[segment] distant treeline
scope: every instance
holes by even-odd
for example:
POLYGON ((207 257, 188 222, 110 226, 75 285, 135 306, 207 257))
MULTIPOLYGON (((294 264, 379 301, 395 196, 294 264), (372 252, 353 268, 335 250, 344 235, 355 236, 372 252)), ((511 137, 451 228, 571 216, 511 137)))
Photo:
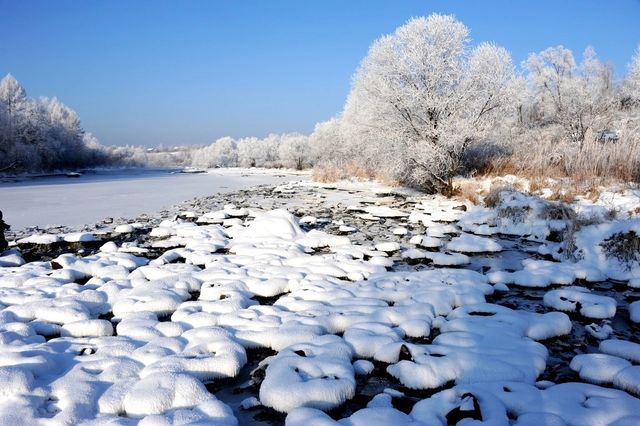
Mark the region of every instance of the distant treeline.
POLYGON ((83 130, 77 113, 54 98, 31 99, 26 94, 25 90, 13 76, 9 75, 0 80, 0 174, 12 174, 30 172, 46 172, 105 166, 198 167, 202 168, 225 167, 283 167, 299 169, 311 167, 314 162, 310 154, 309 137, 298 133, 277 135, 273 134, 263 139, 252 137, 237 139, 226 137, 219 139, 209 146, 183 146, 172 148, 149 148, 138 146, 109 147, 101 145, 95 137, 83 130))
POLYGON ((158 167, 169 167, 174 166, 204 168, 229 167, 243 167, 290 168, 299 170, 313 166, 318 155, 312 148, 309 137, 298 133, 272 134, 263 139, 252 137, 234 139, 230 137, 224 137, 207 146, 178 146, 171 148, 163 147, 147 148, 132 146, 110 148, 110 151, 114 157, 122 159, 130 163, 158 167))

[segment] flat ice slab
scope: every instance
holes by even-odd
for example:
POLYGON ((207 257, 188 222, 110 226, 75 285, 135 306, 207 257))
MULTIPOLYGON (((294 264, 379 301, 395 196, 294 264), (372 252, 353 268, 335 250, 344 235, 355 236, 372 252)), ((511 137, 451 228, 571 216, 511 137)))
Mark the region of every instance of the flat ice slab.
POLYGON ((0 183, 0 209, 3 213, 5 221, 12 226, 12 230, 19 230, 29 226, 39 226, 56 225, 73 226, 92 223, 108 217, 134 217, 143 213, 153 213, 182 201, 197 197, 242 189, 264 184, 273 184, 307 177, 278 170, 234 169, 212 169, 207 173, 195 174, 171 173, 171 170, 121 170, 99 171, 83 174, 80 178, 70 179, 64 176, 54 176, 0 183))

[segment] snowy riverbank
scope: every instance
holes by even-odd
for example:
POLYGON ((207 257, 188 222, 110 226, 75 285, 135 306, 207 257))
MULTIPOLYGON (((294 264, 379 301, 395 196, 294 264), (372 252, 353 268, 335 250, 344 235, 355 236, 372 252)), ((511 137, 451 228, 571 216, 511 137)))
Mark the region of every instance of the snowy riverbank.
POLYGON ((31 424, 48 421, 71 424, 179 424, 183 423, 329 425, 340 419, 349 425, 454 424, 465 418, 496 424, 634 424, 640 422, 640 305, 636 207, 631 200, 614 219, 600 202, 584 202, 574 208, 508 190, 499 194, 494 208, 366 183, 346 182, 328 185, 300 181, 196 198, 157 214, 60 234, 20 235, 12 251, 0 258, 0 377, 3 383, 0 424, 31 424))

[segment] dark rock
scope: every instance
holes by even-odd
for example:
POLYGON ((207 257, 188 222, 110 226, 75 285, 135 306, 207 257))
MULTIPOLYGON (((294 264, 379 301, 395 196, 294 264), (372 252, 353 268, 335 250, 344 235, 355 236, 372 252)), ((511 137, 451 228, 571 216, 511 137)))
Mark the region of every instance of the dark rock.
POLYGON ((0 212, 0 253, 8 248, 8 244, 5 238, 4 232, 10 229, 10 226, 5 223, 3 219, 3 215, 1 211, 0 212))
POLYGON ((466 398, 471 398, 473 403, 473 409, 462 409, 461 407, 457 407, 452 410, 446 414, 447 424, 451 425, 455 425, 459 422, 464 419, 472 419, 482 421, 482 416, 478 401, 473 395, 467 393, 462 395, 463 403, 466 398))
POLYGON ((400 349, 399 357, 399 361, 405 360, 409 361, 413 361, 413 358, 407 346, 403 344, 400 349))

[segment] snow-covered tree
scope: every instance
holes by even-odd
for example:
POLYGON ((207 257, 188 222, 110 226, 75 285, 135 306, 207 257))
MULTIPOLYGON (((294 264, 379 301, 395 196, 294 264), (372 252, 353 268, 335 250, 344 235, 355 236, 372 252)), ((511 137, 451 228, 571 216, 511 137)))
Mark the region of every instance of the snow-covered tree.
POLYGON ((102 164, 109 161, 107 152, 101 149, 94 138, 86 139, 77 113, 55 98, 51 99, 45 98, 35 100, 28 98, 25 91, 15 78, 9 74, 0 81, 0 172, 41 171, 72 168, 102 164), (87 144, 88 139, 92 144, 87 144))
POLYGON ((224 137, 217 140, 216 141, 213 146, 213 157, 215 160, 215 165, 218 167, 236 167, 238 164, 238 155, 236 143, 234 139, 230 137, 224 137))
POLYGON ((264 163, 261 165, 264 167, 281 167, 281 164, 279 156, 279 148, 281 140, 281 135, 275 134, 270 134, 261 141, 261 149, 263 153, 264 157, 264 163))
POLYGON ((239 164, 244 167, 259 167, 264 165, 265 161, 265 147, 263 141, 255 137, 248 137, 237 140, 238 158, 239 164))
POLYGON ((594 50, 590 47, 585 50, 582 63, 577 65, 571 51, 561 46, 556 46, 537 53, 530 54, 524 65, 527 75, 532 103, 532 121, 535 126, 558 125, 571 140, 581 144, 588 129, 594 131, 609 124, 615 105, 613 74, 610 67, 598 60, 594 50))
POLYGON ((0 103, 3 107, 3 110, 8 116, 10 118, 18 113, 28 100, 24 89, 16 79, 11 74, 7 74, 0 82, 0 103))
POLYGON ((302 170, 306 166, 310 165, 312 161, 310 154, 310 149, 308 137, 301 134, 293 133, 283 135, 279 148, 279 154, 281 162, 285 167, 294 168, 298 170, 302 170))
POLYGON ((514 79, 514 72, 509 54, 502 48, 489 44, 482 44, 469 52, 469 30, 452 16, 434 14, 429 16, 411 19, 392 34, 382 37, 374 42, 354 77, 352 88, 343 113, 343 134, 355 147, 369 167, 383 168, 395 178, 430 191, 452 190, 452 176, 458 171, 463 154, 470 143, 485 136, 485 130, 502 115, 510 99, 509 95, 514 79))
POLYGON ((628 70, 621 87, 621 102, 623 108, 635 108, 640 107, 640 47, 638 47, 629 65, 628 70))
POLYGON ((18 132, 19 121, 23 115, 28 102, 25 90, 10 73, 0 81, 0 172, 4 170, 8 170, 14 167, 19 157, 23 157, 23 150, 18 145, 16 140, 18 132))
POLYGON ((316 124, 313 132, 310 136, 309 142, 312 154, 315 159, 325 165, 330 165, 341 168, 345 167, 346 163, 351 156, 349 152, 349 146, 344 139, 341 128, 341 120, 338 116, 331 119, 316 124))

